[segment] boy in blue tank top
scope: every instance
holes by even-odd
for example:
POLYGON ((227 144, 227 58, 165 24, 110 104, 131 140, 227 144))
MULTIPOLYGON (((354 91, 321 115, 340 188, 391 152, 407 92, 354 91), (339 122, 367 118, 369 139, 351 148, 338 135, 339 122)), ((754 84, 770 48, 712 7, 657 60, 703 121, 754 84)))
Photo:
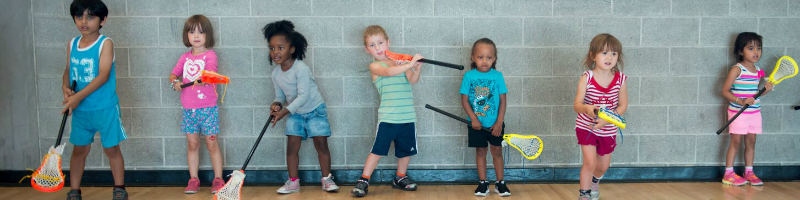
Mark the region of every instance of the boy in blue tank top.
POLYGON ((128 195, 124 186, 124 161, 120 150, 119 143, 127 138, 123 127, 121 123, 119 101, 116 91, 114 56, 114 47, 111 39, 98 32, 107 21, 108 10, 105 4, 99 0, 74 0, 70 7, 70 13, 81 36, 74 38, 69 42, 67 51, 68 63, 64 72, 62 89, 64 97, 62 113, 69 112, 72 116, 70 141, 73 145, 73 150, 70 162, 70 182, 71 190, 67 195, 67 200, 81 200, 80 184, 86 161, 95 133, 99 132, 103 149, 109 161, 114 181, 113 195, 112 200, 128 200, 128 195), (72 91, 69 86, 73 81, 77 82, 76 90, 72 91))

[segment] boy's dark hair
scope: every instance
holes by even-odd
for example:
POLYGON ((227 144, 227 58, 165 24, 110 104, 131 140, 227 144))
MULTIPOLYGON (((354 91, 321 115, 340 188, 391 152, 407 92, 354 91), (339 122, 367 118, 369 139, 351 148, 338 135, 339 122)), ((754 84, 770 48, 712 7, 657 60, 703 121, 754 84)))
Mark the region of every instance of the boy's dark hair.
POLYGON ((737 62, 741 62, 743 60, 743 56, 741 55, 740 54, 749 43, 755 41, 757 47, 761 47, 763 43, 762 42, 762 36, 759 35, 753 32, 743 32, 739 34, 738 35, 734 43, 733 55, 737 58, 737 62))
MULTIPOLYGON (((101 22, 107 17, 109 12, 107 6, 100 0, 74 0, 70 6, 70 13, 73 18, 79 16, 83 16, 84 11, 88 11, 89 16, 98 16, 101 22)), ((99 27, 102 29, 102 26, 99 27)))
MULTIPOLYGON (((474 43, 472 47, 471 54, 474 54, 475 49, 477 45, 481 43, 490 45, 494 48, 495 56, 494 54, 495 60, 491 65, 491 69, 496 69, 497 57, 497 48, 495 44, 491 39, 487 38, 482 38, 480 39, 479 39, 475 42, 474 43)), ((477 67, 476 63, 473 60, 472 63, 470 65, 472 69, 476 69, 477 67)))
MULTIPOLYGON (((286 20, 282 20, 267 24, 262 30, 264 35, 265 39, 269 42, 273 36, 281 35, 285 36, 287 40, 290 44, 290 48, 294 47, 296 52, 292 53, 292 57, 299 60, 303 60, 308 44, 307 40, 303 35, 298 32, 294 30, 295 27, 292 22, 286 20)), ((272 64, 272 59, 269 59, 270 64, 272 64)))

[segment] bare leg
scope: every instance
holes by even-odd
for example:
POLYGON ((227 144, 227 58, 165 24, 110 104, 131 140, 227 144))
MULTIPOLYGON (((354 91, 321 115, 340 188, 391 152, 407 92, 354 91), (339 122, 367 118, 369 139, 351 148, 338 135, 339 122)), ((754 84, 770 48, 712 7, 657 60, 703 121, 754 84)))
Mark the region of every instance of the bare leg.
POLYGON ((209 152, 209 156, 210 156, 213 169, 215 178, 222 178, 222 168, 223 162, 221 152, 218 143, 217 137, 215 136, 205 136, 205 141, 209 152))
POLYGON ((491 152, 493 157, 493 162, 496 174, 497 181, 504 180, 504 159, 502 153, 502 147, 500 146, 492 146, 490 145, 491 152))
POLYGON ((191 178, 198 178, 199 158, 199 135, 195 133, 186 134, 187 144, 187 162, 191 178))
POLYGON ((328 147, 328 143, 327 141, 328 137, 322 136, 318 136, 316 137, 312 137, 313 139, 315 148, 317 152, 322 175, 322 177, 326 177, 330 172, 331 166, 331 159, 330 152, 328 147))
POLYGON ((85 162, 91 148, 91 145, 86 145, 82 146, 74 145, 73 148, 73 152, 71 156, 70 165, 70 184, 72 190, 76 190, 80 189, 81 181, 85 166, 85 162))
POLYGON ((113 177, 114 181, 114 185, 124 185, 124 161, 122 153, 121 153, 119 145, 112 147, 108 148, 104 148, 103 150, 109 160, 109 162, 113 177))
POLYGON ((299 151, 301 146, 302 137, 298 136, 288 136, 287 141, 287 146, 286 157, 288 172, 290 178, 298 178, 299 155, 299 151))
POLYGON ((487 164, 486 157, 488 149, 485 147, 479 147, 474 149, 476 149, 476 162, 479 178, 481 180, 487 180, 486 176, 487 164))
POLYGON ((580 174, 580 190, 589 190, 591 187, 591 179, 597 165, 597 156, 596 147, 591 145, 581 145, 581 149, 583 156, 583 162, 580 174))

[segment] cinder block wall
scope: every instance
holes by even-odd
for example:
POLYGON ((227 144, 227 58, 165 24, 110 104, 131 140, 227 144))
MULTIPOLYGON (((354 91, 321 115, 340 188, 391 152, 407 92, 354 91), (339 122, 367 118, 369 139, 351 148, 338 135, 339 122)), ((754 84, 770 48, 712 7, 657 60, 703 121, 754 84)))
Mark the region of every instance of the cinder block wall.
MULTIPOLYGON (((588 43, 595 34, 606 32, 615 35, 623 42, 630 102, 624 139, 615 152, 612 166, 716 166, 723 165, 728 136, 713 134, 724 123, 725 101, 719 93, 727 69, 735 63, 730 53, 736 33, 753 30, 764 36, 764 52, 759 66, 770 72, 778 56, 787 55, 800 59, 800 0, 616 0, 594 1, 572 0, 412 0, 400 1, 378 0, 232 0, 228 1, 204 0, 106 0, 111 15, 101 33, 115 39, 118 89, 124 126, 130 138, 121 145, 128 170, 186 169, 185 136, 179 132, 181 112, 178 95, 168 87, 167 76, 181 54, 187 51, 181 41, 181 29, 186 18, 194 13, 209 16, 215 28, 221 74, 231 76, 225 103, 220 107, 221 140, 226 170, 240 166, 267 118, 267 106, 274 98, 265 40, 260 31, 265 24, 280 19, 291 20, 311 43, 305 62, 312 66, 315 79, 328 106, 333 135, 329 140, 334 169, 361 169, 375 135, 378 97, 366 67, 371 59, 363 50, 362 31, 369 24, 380 24, 389 32, 394 52, 419 53, 429 58, 468 65, 471 45, 477 39, 488 36, 498 44, 498 70, 504 73, 508 88, 507 133, 539 135, 545 142, 544 152, 537 161, 525 161, 513 150, 507 159, 510 167, 580 166, 581 157, 574 133, 572 102, 588 43)), ((425 64, 420 83, 413 86, 417 106, 419 154, 410 161, 414 169, 474 168, 474 150, 466 147, 466 126, 424 108, 426 103, 463 115, 458 90, 463 72, 425 64)), ((68 13, 70 0, 32 0, 33 36, 38 107, 38 143, 33 141, 28 149, 43 154, 54 141, 61 117, 61 77, 65 64, 65 50, 69 39, 79 35, 68 13)), ((800 104, 800 77, 780 84, 775 91, 763 99, 764 134, 759 136, 756 154, 757 165, 799 165, 800 157, 784 152, 797 150, 800 140, 800 111, 789 110, 790 105, 800 104)), ((269 129, 251 165, 250 169, 285 169, 285 140, 282 121, 278 127, 269 129)), ((318 169, 312 142, 303 142, 300 165, 302 169, 318 169)), ((108 169, 107 161, 96 141, 86 165, 91 169, 108 169)), ((380 168, 394 168, 396 158, 382 158, 380 168)), ((202 150, 202 169, 210 169, 209 158, 202 150)), ((64 157, 67 164, 71 150, 69 145, 64 157)), ((21 171, 23 166, 4 167, 21 171)))

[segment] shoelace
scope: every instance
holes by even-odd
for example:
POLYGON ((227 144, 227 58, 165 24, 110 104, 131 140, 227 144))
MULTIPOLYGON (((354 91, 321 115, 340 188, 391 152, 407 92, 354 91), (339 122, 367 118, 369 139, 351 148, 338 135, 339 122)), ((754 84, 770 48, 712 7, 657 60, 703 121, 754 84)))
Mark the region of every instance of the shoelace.
POLYGON ((407 177, 409 176, 403 176, 405 177, 401 177, 398 181, 399 182, 401 182, 405 184, 406 185, 413 184, 413 182, 407 177))
POLYGON ((358 180, 356 185, 355 188, 357 188, 361 189, 365 188, 370 185, 369 184, 367 181, 362 180, 358 180))

